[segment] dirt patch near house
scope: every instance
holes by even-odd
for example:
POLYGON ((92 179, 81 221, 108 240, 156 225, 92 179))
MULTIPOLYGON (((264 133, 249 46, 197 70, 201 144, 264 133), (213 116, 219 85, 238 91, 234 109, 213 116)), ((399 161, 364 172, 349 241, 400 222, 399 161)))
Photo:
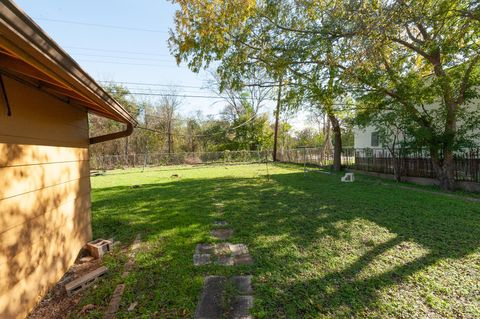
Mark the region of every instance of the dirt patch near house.
MULTIPOLYGON (((85 293, 89 291, 80 292, 72 296, 68 296, 64 288, 65 284, 90 272, 96 269, 102 265, 102 261, 98 259, 94 259, 90 261, 84 261, 78 260, 61 279, 47 294, 27 318, 30 319, 43 319, 47 318, 54 319, 62 319, 68 317, 82 298, 85 293)), ((89 307, 85 308, 85 312, 93 310, 95 308, 89 307)))

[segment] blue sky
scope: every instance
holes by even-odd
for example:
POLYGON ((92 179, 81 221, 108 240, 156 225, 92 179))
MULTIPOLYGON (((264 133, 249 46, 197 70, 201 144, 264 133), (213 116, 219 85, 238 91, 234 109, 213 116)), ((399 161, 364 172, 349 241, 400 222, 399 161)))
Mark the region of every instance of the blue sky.
MULTIPOLYGON (((27 0, 17 0, 18 5, 31 17, 95 79, 101 81, 133 82, 183 86, 178 93, 188 95, 213 95, 207 90, 203 88, 208 77, 207 71, 196 74, 190 71, 185 65, 177 66, 174 59, 170 54, 167 43, 169 28, 173 27, 173 19, 176 8, 170 1, 160 0, 84 0, 80 1, 48 0, 37 1, 27 0)), ((221 111, 222 103, 217 100, 202 98, 184 98, 180 113, 191 114, 200 109, 204 115, 217 114, 221 111)), ((130 84, 131 92, 158 92, 166 87, 137 85, 130 84)), ((302 116, 292 120, 294 125, 298 129, 304 126, 302 116)), ((271 114, 271 105, 264 110, 271 114)))

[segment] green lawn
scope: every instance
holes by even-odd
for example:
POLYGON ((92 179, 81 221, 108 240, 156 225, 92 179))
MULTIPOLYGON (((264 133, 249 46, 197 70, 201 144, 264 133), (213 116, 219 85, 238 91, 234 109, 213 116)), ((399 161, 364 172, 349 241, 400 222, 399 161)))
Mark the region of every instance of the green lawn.
MULTIPOLYGON (((237 166, 175 167, 140 170, 115 171, 92 179, 93 223, 94 238, 114 237, 127 247, 139 232, 144 243, 136 259, 136 269, 125 279, 126 287, 118 318, 192 318, 205 275, 225 275, 252 274, 255 293, 254 317, 260 318, 480 318, 480 204, 392 186, 374 178, 358 176, 356 183, 341 183, 339 176, 310 172, 305 177, 301 168, 287 165, 269 166, 269 180, 265 164, 237 166), (233 267, 209 266, 193 267, 192 257, 197 243, 214 242, 210 235, 212 221, 227 220, 235 232, 230 242, 247 244, 255 261, 254 265, 233 267), (220 218, 214 201, 224 203, 224 215, 220 218), (125 311, 133 301, 139 302, 134 312, 125 311), (172 178, 171 174, 178 174, 180 178, 172 178)), ((115 285, 120 282, 126 255, 118 249, 104 261, 111 269, 109 276, 81 300, 78 309, 89 302, 100 306, 89 316, 101 318, 101 307, 107 305, 115 285)))

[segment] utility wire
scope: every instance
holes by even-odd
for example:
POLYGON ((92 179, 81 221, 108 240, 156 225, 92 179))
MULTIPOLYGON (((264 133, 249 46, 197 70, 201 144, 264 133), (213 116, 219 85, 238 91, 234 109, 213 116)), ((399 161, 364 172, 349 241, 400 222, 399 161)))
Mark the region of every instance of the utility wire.
POLYGON ((150 86, 169 87, 174 87, 193 88, 204 89, 204 87, 194 86, 175 84, 163 84, 155 83, 135 82, 115 81, 98 81, 96 82, 103 83, 123 84, 128 85, 137 85, 150 86))
MULTIPOLYGON (((198 98, 219 99, 224 99, 227 97, 223 96, 217 96, 197 95, 189 95, 185 94, 185 95, 180 94, 162 93, 156 93, 136 92, 130 92, 129 94, 133 95, 146 96, 157 96, 170 97, 191 98, 198 98)), ((276 99, 263 99, 265 100, 269 100, 276 101, 276 99)))
POLYGON ((154 56, 171 57, 171 55, 167 54, 168 55, 162 54, 153 53, 145 52, 132 51, 116 50, 103 49, 93 48, 89 48, 74 46, 62 46, 65 48, 80 50, 92 51, 101 52, 120 53, 127 54, 146 55, 150 56, 154 56))
MULTIPOLYGON (((164 132, 153 129, 145 127, 140 126, 136 126, 136 129, 137 128, 149 131, 160 134, 172 135, 176 136, 189 137, 208 137, 223 134, 225 134, 229 132, 237 129, 246 125, 256 118, 259 114, 254 114, 253 116, 246 121, 240 124, 222 131, 209 134, 204 134, 192 135, 173 133, 164 132)), ((151 115, 145 114, 147 115, 145 116, 153 116, 151 115)))
POLYGON ((141 61, 146 61, 165 62, 170 63, 175 61, 170 60, 166 60, 150 58, 136 57, 125 57, 121 56, 101 55, 91 54, 79 53, 72 53, 72 55, 77 56, 97 57, 104 58, 124 59, 130 60, 141 61))
POLYGON ((163 33, 167 34, 169 32, 161 30, 149 29, 130 27, 121 26, 115 25, 111 25, 92 23, 77 21, 63 20, 59 19, 41 18, 35 18, 35 20, 45 21, 57 23, 69 24, 86 26, 93 27, 105 28, 116 29, 134 31, 146 32, 159 33, 163 33))
POLYGON ((85 60, 81 59, 83 60, 79 60, 80 62, 91 63, 99 63, 106 64, 104 63, 111 64, 123 65, 142 66, 154 67, 165 68, 186 69, 188 69, 187 67, 174 65, 166 65, 150 64, 122 62, 110 61, 87 60, 85 60))

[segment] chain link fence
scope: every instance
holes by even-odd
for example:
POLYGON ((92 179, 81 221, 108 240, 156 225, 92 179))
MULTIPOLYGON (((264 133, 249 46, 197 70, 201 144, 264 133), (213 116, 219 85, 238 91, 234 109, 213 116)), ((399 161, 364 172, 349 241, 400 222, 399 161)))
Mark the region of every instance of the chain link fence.
POLYGON ((195 152, 173 153, 158 153, 140 154, 118 155, 102 155, 90 157, 90 167, 94 170, 108 170, 121 168, 138 167, 177 165, 219 164, 250 163, 262 163, 268 161, 272 161, 272 151, 267 150, 263 151, 227 151, 220 152, 195 152))

